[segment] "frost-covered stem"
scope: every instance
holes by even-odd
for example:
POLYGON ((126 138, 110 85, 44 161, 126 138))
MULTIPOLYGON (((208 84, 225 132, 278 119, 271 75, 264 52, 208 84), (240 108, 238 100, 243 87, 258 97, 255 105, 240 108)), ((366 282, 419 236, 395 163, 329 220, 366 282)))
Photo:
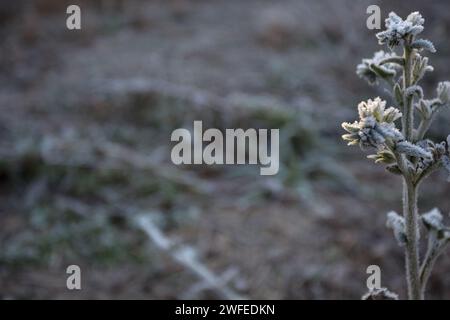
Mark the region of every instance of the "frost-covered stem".
POLYGON ((445 245, 439 246, 430 235, 428 247, 425 257, 420 270, 421 293, 423 297, 424 296, 426 288, 427 283, 435 262, 442 252, 445 245))
MULTIPOLYGON (((419 273, 419 232, 418 219, 417 196, 417 185, 415 185, 412 178, 407 170, 403 170, 404 179, 403 186, 403 214, 405 221, 405 231, 407 239, 405 254, 406 276, 408 291, 408 296, 410 300, 419 300, 423 299, 419 273)), ((412 84, 412 48, 409 46, 412 41, 412 37, 405 40, 404 51, 403 86, 403 97, 404 115, 402 125, 403 134, 408 142, 413 140, 414 119, 413 100, 413 95, 406 94, 407 90, 412 84)))
POLYGON ((424 296, 427 282, 431 273, 431 271, 438 255, 436 253, 432 248, 429 248, 427 253, 424 259, 424 263, 421 267, 420 272, 421 292, 422 296, 424 296))
POLYGON ((408 285, 408 296, 410 300, 420 300, 424 298, 421 291, 421 285, 419 275, 419 251, 418 247, 419 235, 418 217, 417 198, 417 187, 412 183, 408 177, 405 177, 403 185, 403 211, 405 222, 405 231, 407 239, 405 252, 407 287, 408 285))
POLYGON ((403 101, 404 110, 403 124, 403 133, 407 141, 412 141, 413 126, 414 120, 413 99, 413 95, 407 95, 406 92, 407 88, 411 86, 412 76, 411 77, 412 63, 412 50, 409 45, 409 43, 405 43, 404 50, 404 58, 405 64, 403 70, 403 90, 404 94, 403 101))
POLYGON ((424 179, 425 179, 434 172, 442 167, 442 163, 440 162, 438 162, 433 164, 424 170, 421 175, 417 178, 415 183, 417 187, 424 179))

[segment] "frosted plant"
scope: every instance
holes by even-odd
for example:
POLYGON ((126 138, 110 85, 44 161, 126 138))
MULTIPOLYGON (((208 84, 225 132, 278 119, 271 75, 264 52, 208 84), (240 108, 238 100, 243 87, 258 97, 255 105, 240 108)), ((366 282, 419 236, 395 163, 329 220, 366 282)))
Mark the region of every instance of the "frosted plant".
POLYGON ((385 62, 388 59, 393 58, 394 60, 396 56, 395 53, 386 53, 383 49, 374 54, 373 58, 369 59, 363 59, 361 64, 357 65, 357 74, 362 78, 368 81, 370 85, 378 84, 378 80, 377 73, 372 70, 377 68, 377 72, 385 74, 387 76, 396 76, 397 70, 401 69, 397 64, 393 63, 385 62), (384 62, 382 66, 380 62, 384 62))
POLYGON ((426 134, 437 114, 445 107, 450 106, 450 82, 442 82, 438 84, 435 97, 427 100, 419 83, 426 73, 434 70, 428 63, 428 58, 421 55, 426 51, 436 53, 434 45, 428 40, 418 38, 424 29, 423 25, 425 21, 419 12, 412 13, 404 20, 391 11, 386 21, 386 29, 376 35, 381 45, 386 44, 391 52, 377 51, 372 59, 365 59, 357 67, 357 74, 371 84, 379 84, 380 80, 392 89, 393 104, 397 106, 386 108, 386 102, 379 97, 362 102, 358 106, 359 119, 352 123, 343 122, 342 126, 348 133, 342 136, 350 145, 358 145, 362 148, 372 148, 376 153, 367 157, 378 163, 384 164, 389 172, 400 175, 403 181, 403 215, 391 211, 387 217, 387 226, 393 230, 396 240, 405 250, 406 277, 409 299, 424 299, 426 285, 434 263, 450 241, 450 229, 444 225, 442 214, 437 208, 428 213, 419 215, 417 205, 418 191, 423 180, 436 170, 443 168, 450 174, 450 135, 444 142, 434 142, 426 138, 426 134), (428 248, 422 260, 419 253, 420 232, 419 219, 424 224, 428 237, 428 248), (402 56, 395 53, 398 48, 402 49, 402 56))
POLYGON ((382 288, 378 289, 373 289, 364 295, 363 294, 362 300, 398 300, 398 295, 394 293, 391 292, 385 288, 382 288))

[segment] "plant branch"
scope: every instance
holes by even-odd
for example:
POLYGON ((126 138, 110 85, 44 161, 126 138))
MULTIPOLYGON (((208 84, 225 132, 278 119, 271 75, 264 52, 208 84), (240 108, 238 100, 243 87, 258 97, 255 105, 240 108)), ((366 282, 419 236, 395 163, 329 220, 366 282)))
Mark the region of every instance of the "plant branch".
POLYGON ((431 234, 429 236, 427 253, 426 254, 420 270, 420 274, 421 292, 422 296, 424 296, 427 283, 430 276, 435 262, 444 250, 450 239, 445 239, 440 241, 436 239, 436 237, 431 234))
POLYGON ((442 167, 442 163, 439 161, 426 168, 420 175, 416 180, 415 183, 416 187, 418 187, 422 181, 434 172, 442 167))
POLYGON ((196 275, 202 280, 201 287, 215 290, 219 294, 226 299, 235 300, 240 300, 247 299, 226 285, 225 277, 219 277, 197 258, 194 248, 187 246, 180 246, 175 244, 173 240, 169 238, 158 228, 149 215, 141 215, 136 218, 136 223, 147 235, 159 249, 168 253, 173 259, 196 275))

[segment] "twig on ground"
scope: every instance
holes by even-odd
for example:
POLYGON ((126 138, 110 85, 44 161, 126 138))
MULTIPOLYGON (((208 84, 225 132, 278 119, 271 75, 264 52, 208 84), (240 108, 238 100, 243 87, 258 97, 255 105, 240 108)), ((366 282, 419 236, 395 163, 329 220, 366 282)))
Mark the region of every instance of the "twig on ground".
POLYGON ((245 299, 244 297, 227 286, 227 282, 230 280, 230 276, 229 272, 225 272, 223 276, 218 276, 215 274, 205 265, 198 259, 195 248, 185 245, 177 245, 158 228, 149 214, 141 215, 136 218, 136 223, 147 235, 152 242, 161 250, 165 252, 176 261, 191 271, 201 279, 200 283, 190 290, 192 292, 196 292, 207 289, 212 289, 228 300, 240 300, 245 299))

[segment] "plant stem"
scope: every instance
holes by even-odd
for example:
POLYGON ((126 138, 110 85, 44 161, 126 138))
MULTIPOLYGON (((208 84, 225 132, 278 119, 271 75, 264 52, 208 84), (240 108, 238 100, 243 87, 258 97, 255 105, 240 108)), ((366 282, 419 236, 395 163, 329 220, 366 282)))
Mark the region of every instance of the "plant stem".
MULTIPOLYGON (((403 188, 403 214, 405 221, 405 231, 407 239, 405 254, 406 276, 408 291, 408 296, 410 300, 419 300, 423 299, 420 280, 419 269, 419 232, 418 219, 417 196, 417 187, 412 176, 408 171, 408 167, 406 164, 402 170, 404 175, 403 188)), ((413 103, 413 96, 406 94, 407 88, 412 85, 412 50, 410 46, 412 38, 405 40, 404 53, 403 84, 403 106, 404 116, 402 122, 402 130, 406 140, 413 141, 414 116, 413 103)))
POLYGON ((419 252, 418 248, 419 234, 418 218, 417 197, 417 187, 405 177, 403 185, 403 213, 405 221, 405 231, 407 239, 405 254, 406 268, 406 274, 408 290, 408 296, 410 300, 421 300, 424 298, 421 289, 419 273, 419 252))
POLYGON ((411 76, 412 62, 411 56, 412 50, 407 43, 405 44, 404 53, 404 57, 405 65, 403 69, 403 85, 404 99, 403 103, 404 109, 404 114, 402 126, 403 128, 403 133, 405 137, 408 141, 412 141, 413 128, 414 118, 414 112, 412 104, 413 100, 413 96, 405 94, 407 88, 411 86, 412 77, 411 76))
POLYGON ((445 247, 446 243, 437 241, 435 236, 429 233, 428 249, 421 267, 420 272, 421 291, 422 295, 424 295, 426 288, 427 283, 433 267, 435 262, 445 247))

